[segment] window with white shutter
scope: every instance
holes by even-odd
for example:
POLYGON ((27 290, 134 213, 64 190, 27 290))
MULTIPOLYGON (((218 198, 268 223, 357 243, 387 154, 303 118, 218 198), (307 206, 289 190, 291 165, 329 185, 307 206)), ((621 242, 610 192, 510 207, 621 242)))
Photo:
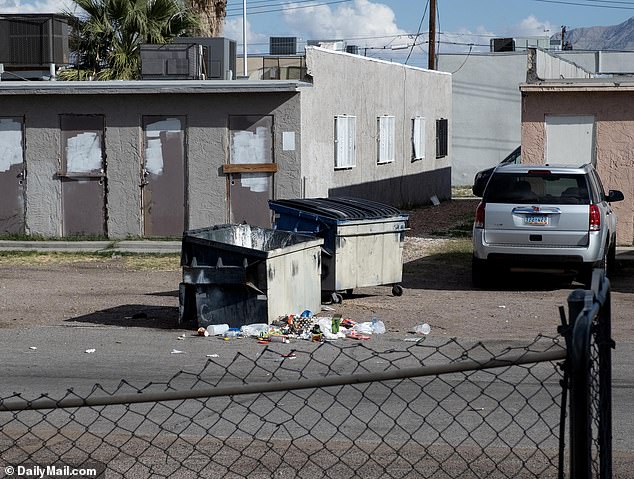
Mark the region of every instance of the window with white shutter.
POLYGON ((377 118, 378 142, 377 163, 382 164, 394 162, 395 156, 394 146, 395 140, 395 117, 386 115, 377 118))
POLYGON ((416 116, 412 121, 412 149, 413 147, 412 158, 414 160, 421 160, 425 158, 425 138, 426 122, 424 117, 416 116))
POLYGON ((356 116, 339 115, 335 117, 335 169, 348 169, 356 166, 356 116))

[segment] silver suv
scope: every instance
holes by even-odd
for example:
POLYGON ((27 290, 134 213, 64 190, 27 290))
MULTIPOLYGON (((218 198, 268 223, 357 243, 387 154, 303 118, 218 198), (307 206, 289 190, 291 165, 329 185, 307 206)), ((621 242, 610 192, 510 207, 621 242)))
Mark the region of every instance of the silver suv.
POLYGON ((473 249, 472 278, 475 286, 480 287, 488 284, 496 267, 500 266, 530 270, 539 269, 573 274, 581 281, 589 285, 593 268, 604 268, 608 275, 613 266, 616 244, 616 218, 609 203, 623 200, 623 193, 612 189, 606 195, 596 170, 588 164, 579 167, 547 165, 523 165, 505 164, 497 167, 493 172, 485 188, 482 199, 477 208, 473 231, 473 249))

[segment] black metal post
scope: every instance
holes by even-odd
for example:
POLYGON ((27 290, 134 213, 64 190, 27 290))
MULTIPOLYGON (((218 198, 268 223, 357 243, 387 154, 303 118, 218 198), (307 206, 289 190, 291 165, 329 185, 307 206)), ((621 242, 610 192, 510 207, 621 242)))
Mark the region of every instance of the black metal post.
POLYGON ((571 376, 570 399, 570 445, 571 477, 577 479, 591 479, 591 442, 592 436, 590 412, 591 403, 590 396, 590 356, 589 352, 592 321, 591 311, 584 308, 587 296, 593 293, 582 290, 575 290, 568 296, 569 316, 572 332, 569 354, 571 376))

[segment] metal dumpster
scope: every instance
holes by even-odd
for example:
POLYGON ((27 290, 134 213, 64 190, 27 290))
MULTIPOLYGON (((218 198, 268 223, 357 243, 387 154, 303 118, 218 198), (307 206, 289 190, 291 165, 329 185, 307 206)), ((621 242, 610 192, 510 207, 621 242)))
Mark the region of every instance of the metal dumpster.
POLYGON ((187 231, 183 233, 181 256, 183 279, 179 291, 179 323, 196 322, 201 326, 226 323, 232 328, 252 323, 271 322, 281 316, 306 310, 319 311, 321 302, 320 280, 322 239, 243 224, 229 224, 187 231))
POLYGON ((275 212, 274 229, 314 235, 324 239, 324 247, 322 253, 322 292, 331 295, 333 302, 339 303, 342 299, 341 292, 351 293, 354 288, 367 286, 386 285, 393 284, 392 293, 397 296, 402 295, 402 264, 404 240, 408 216, 392 206, 359 198, 339 197, 331 198, 269 200, 269 207, 275 212))

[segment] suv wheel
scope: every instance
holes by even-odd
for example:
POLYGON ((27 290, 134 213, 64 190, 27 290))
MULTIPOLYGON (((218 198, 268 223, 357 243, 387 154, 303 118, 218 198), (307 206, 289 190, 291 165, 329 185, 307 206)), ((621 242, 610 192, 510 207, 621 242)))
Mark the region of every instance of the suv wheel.
POLYGON ((616 241, 615 239, 608 251, 606 262, 606 276, 610 277, 614 275, 615 270, 616 266, 616 241))
POLYGON ((487 267, 487 261, 477 258, 474 255, 472 258, 472 283, 474 287, 479 288, 483 288, 489 285, 491 280, 491 277, 487 267))

